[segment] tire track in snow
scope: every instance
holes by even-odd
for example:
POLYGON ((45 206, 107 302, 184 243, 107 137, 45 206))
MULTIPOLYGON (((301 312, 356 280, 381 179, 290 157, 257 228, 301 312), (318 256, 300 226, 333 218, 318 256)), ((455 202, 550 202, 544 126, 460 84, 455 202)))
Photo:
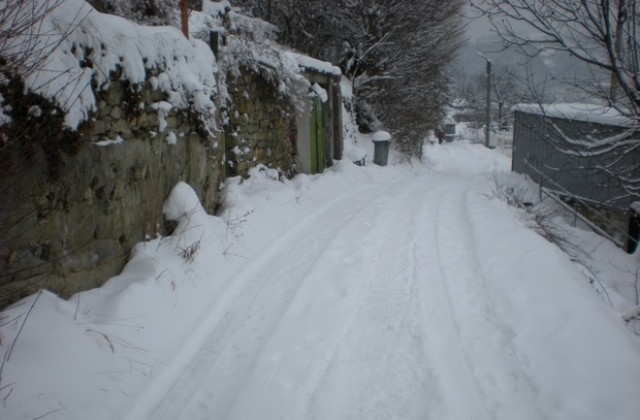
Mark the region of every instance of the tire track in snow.
POLYGON ((490 300, 478 294, 472 285, 480 282, 467 205, 472 178, 435 174, 417 178, 415 183, 396 185, 391 182, 335 199, 301 221, 253 262, 231 282, 180 357, 189 363, 177 363, 147 396, 131 419, 145 418, 160 419, 312 419, 388 420, 400 418, 458 420, 495 418, 495 407, 485 402, 486 383, 479 384, 468 345, 474 337, 465 317, 479 315, 490 300), (377 245, 366 244, 367 252, 358 250, 366 233, 377 245), (346 253, 335 246, 351 246, 351 260, 340 260, 346 253), (476 298, 483 299, 479 308, 465 308, 476 298), (334 272, 323 272, 324 265, 333 265, 334 272), (354 285, 344 280, 358 278, 354 285), (345 275, 330 278, 339 271, 345 275), (320 326, 314 319, 323 318, 320 326))
POLYGON ((306 407, 307 416, 297 418, 368 420, 374 419, 425 418, 429 411, 428 407, 435 391, 426 358, 420 320, 417 287, 413 270, 414 264, 413 243, 420 210, 428 204, 424 195, 425 185, 422 179, 411 185, 391 186, 381 195, 385 198, 377 202, 381 219, 387 221, 385 226, 378 227, 374 236, 385 239, 380 242, 374 262, 375 274, 368 284, 368 289, 364 291, 361 303, 355 310, 342 339, 324 369, 324 373, 306 407))
POLYGON ((452 179, 443 179, 447 191, 439 199, 439 204, 430 226, 425 221, 424 228, 433 232, 434 242, 418 243, 417 269, 428 266, 428 255, 435 254, 440 275, 426 281, 422 302, 426 303, 425 310, 436 323, 439 318, 445 327, 438 338, 426 331, 427 336, 434 337, 434 358, 443 360, 445 368, 441 374, 446 396, 443 419, 539 419, 543 417, 536 409, 535 391, 531 387, 530 381, 521 371, 511 343, 513 335, 505 321, 498 318, 494 311, 491 280, 484 276, 481 262, 476 254, 478 245, 474 233, 474 225, 486 222, 474 217, 471 209, 481 197, 472 197, 477 191, 477 179, 457 176, 452 179))
MULTIPOLYGON (((284 290, 289 292, 279 296, 278 311, 271 308, 263 308, 263 316, 272 318, 263 320, 263 327, 273 330, 305 278, 304 273, 316 253, 330 246, 333 237, 341 228, 345 222, 354 219, 358 214, 342 214, 343 218, 332 216, 333 223, 328 227, 325 215, 334 213, 341 209, 352 209, 351 203, 361 201, 375 189, 371 187, 349 195, 342 196, 328 203, 298 223, 238 275, 230 286, 233 290, 223 290, 222 295, 227 298, 216 303, 212 311, 203 321, 184 346, 180 354, 175 357, 160 377, 155 379, 148 390, 128 417, 132 420, 146 418, 159 420, 181 418, 180 413, 213 366, 227 348, 236 333, 247 321, 247 315, 265 289, 284 290), (264 280, 261 272, 268 271, 275 264, 281 263, 295 257, 296 250, 305 249, 301 244, 311 247, 315 252, 307 251, 297 266, 296 272, 285 272, 291 265, 283 264, 285 271, 276 271, 276 275, 264 280), (320 224, 323 228, 318 237, 309 240, 308 234, 320 224), (271 287, 277 282, 279 286, 271 287), (283 254, 283 249, 289 251, 283 254)), ((227 393, 231 392, 231 386, 224 385, 227 393)), ((268 337, 257 337, 263 343, 268 337)), ((367 206, 361 206, 360 210, 364 211, 367 206)))
MULTIPOLYGON (((299 420, 313 416, 318 395, 324 385, 327 375, 333 368, 339 349, 345 349, 345 337, 355 330, 353 319, 358 309, 369 305, 361 297, 374 277, 380 279, 369 261, 383 261, 390 248, 394 249, 404 237, 395 235, 396 242, 390 244, 383 241, 372 251, 370 246, 365 246, 363 251, 354 245, 350 245, 349 259, 346 263, 335 258, 343 255, 344 251, 335 251, 332 246, 326 248, 326 252, 319 253, 313 265, 306 273, 319 281, 307 280, 303 285, 305 291, 295 298, 282 316, 282 320, 263 348, 246 382, 239 391, 235 403, 223 417, 230 419, 271 418, 299 420), (336 305, 322 293, 325 288, 348 282, 352 283, 350 297, 336 305), (331 274, 336 274, 336 279, 316 268, 331 265, 331 274), (308 342, 309 333, 315 337, 312 343, 308 342), (313 349, 307 348, 311 344, 313 349)), ((387 220, 395 221, 392 228, 397 224, 398 208, 403 209, 413 192, 406 192, 394 185, 372 195, 371 200, 361 202, 359 212, 368 222, 344 220, 342 227, 332 242, 333 244, 366 242, 366 237, 376 239, 392 237, 387 220), (401 201, 390 198, 402 191, 401 201)), ((399 310, 406 312, 404 305, 396 305, 399 310)), ((352 404, 359 399, 346 399, 347 403, 352 404)), ((414 365, 407 363, 411 370, 414 365)), ((389 364, 387 359, 382 366, 389 364)), ((204 412, 201 418, 207 418, 204 412)))
POLYGON ((442 184, 436 188, 437 207, 429 211, 420 228, 423 232, 423 238, 434 238, 418 242, 416 246, 416 272, 415 277, 423 279, 420 289, 421 302, 425 316, 424 334, 431 345, 428 350, 436 371, 439 375, 443 411, 441 418, 453 420, 462 419, 481 419, 491 418, 482 402, 483 394, 474 376, 470 362, 462 347, 461 333, 454 309, 454 298, 449 283, 465 282, 477 275, 469 260, 474 260, 466 243, 469 234, 459 227, 466 222, 460 220, 467 216, 462 211, 464 204, 464 198, 472 180, 450 177, 442 177, 442 184), (436 270, 427 269, 429 255, 435 256, 436 270))

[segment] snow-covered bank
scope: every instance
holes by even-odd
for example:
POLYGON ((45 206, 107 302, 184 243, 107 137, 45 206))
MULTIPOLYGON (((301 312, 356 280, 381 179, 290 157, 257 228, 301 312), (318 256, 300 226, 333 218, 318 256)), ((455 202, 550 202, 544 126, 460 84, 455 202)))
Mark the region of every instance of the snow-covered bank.
POLYGON ((173 235, 139 244, 125 271, 99 289, 83 292, 65 302, 48 293, 30 297, 4 312, 1 330, 4 358, 0 385, 1 419, 109 419, 118 418, 355 419, 428 418, 451 419, 636 419, 640 408, 640 341, 625 328, 622 318, 599 297, 566 255, 527 228, 520 214, 490 194, 495 172, 509 178, 507 157, 478 145, 460 142, 426 147, 426 164, 358 167, 346 161, 318 176, 300 175, 290 181, 279 181, 277 172, 256 168, 248 180, 230 179, 224 189, 225 205, 219 217, 205 215, 189 187, 179 183, 164 207, 167 216, 179 222, 173 235))

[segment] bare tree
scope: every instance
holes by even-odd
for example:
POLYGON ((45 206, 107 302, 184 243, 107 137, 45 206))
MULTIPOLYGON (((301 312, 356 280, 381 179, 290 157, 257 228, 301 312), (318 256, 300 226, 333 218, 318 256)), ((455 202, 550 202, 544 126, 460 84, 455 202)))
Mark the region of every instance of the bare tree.
POLYGON ((291 0, 237 0, 233 3, 244 7, 258 17, 268 20, 280 28, 280 41, 317 58, 339 64, 352 81, 357 102, 359 124, 363 130, 375 130, 383 126, 394 133, 403 151, 410 155, 419 155, 425 130, 437 125, 442 116, 451 84, 446 67, 455 58, 455 50, 461 43, 462 27, 459 14, 463 0, 311 0, 303 2, 291 0))
POLYGON ((64 0, 53 0, 49 1, 37 0, 6 0, 1 3, 0 12, 0 72, 5 76, 15 74, 26 76, 39 69, 50 53, 73 28, 43 28, 43 18, 59 5, 64 0))
POLYGON ((443 117, 443 110, 448 102, 449 90, 452 85, 448 72, 448 66, 455 57, 455 52, 461 41, 461 25, 458 12, 463 2, 453 1, 396 0, 387 2, 363 1, 364 7, 360 10, 362 39, 355 55, 356 66, 346 69, 353 79, 354 91, 360 100, 370 105, 378 118, 395 134, 401 150, 408 156, 420 156, 422 140, 427 129, 435 127, 443 117))
MULTIPOLYGON (((531 97, 526 90, 526 81, 519 76, 508 66, 498 66, 494 66, 491 83, 492 111, 492 120, 497 122, 499 129, 503 129, 511 123, 510 109, 515 105, 522 102, 530 101, 531 97)), ((485 114, 487 79, 486 74, 479 74, 469 75, 465 73, 456 75, 456 96, 465 101, 466 108, 464 116, 468 122, 484 124, 486 118, 485 114)), ((461 73, 466 71, 462 69, 461 73)))
MULTIPOLYGON (((567 53, 589 68, 589 76, 583 80, 564 78, 565 83, 579 89, 587 102, 596 102, 604 107, 611 107, 627 119, 619 129, 611 130, 610 134, 594 128, 585 129, 576 125, 563 128, 552 119, 548 117, 546 126, 558 140, 552 144, 556 151, 565 155, 572 161, 585 161, 580 166, 594 170, 608 178, 613 178, 620 183, 626 194, 625 202, 640 199, 640 163, 636 160, 640 149, 638 130, 640 119, 640 6, 637 0, 544 0, 472 0, 472 6, 487 16, 506 47, 514 47, 527 57, 532 58, 550 51, 567 53)), ((546 116, 547 108, 540 99, 539 103, 542 114, 546 116)), ((551 138, 547 135, 541 138, 551 138)))
POLYGON ((498 34, 508 47, 517 47, 525 56, 534 57, 547 50, 564 51, 591 67, 593 77, 589 84, 581 86, 587 94, 598 97, 625 115, 636 120, 640 119, 640 7, 637 0, 547 0, 543 1, 521 0, 471 0, 472 6, 487 16, 498 34))

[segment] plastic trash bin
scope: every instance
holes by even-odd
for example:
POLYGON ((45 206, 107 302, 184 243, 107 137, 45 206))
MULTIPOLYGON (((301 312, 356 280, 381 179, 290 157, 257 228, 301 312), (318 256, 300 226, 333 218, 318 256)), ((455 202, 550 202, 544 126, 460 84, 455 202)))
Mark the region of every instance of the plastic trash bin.
POLYGON ((380 166, 385 166, 387 165, 390 146, 391 140, 391 135, 386 131, 377 131, 373 136, 372 140, 374 143, 374 157, 373 162, 380 166))

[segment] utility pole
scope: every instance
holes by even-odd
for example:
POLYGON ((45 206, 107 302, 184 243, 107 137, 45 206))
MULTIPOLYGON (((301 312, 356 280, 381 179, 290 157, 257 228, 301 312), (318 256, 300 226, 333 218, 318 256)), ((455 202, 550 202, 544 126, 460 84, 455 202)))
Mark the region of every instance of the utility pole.
POLYGON ((491 115, 491 60, 486 57, 482 53, 478 52, 478 55, 486 60, 486 71, 487 79, 486 98, 486 102, 485 141, 485 146, 489 148, 491 147, 490 137, 491 115))
POLYGON ((189 38, 188 18, 189 6, 189 0, 181 0, 181 23, 182 31, 184 35, 188 40, 189 38))
POLYGON ((620 66, 623 61, 622 53, 623 55, 623 39, 625 34, 624 31, 624 26, 628 18, 626 0, 618 0, 618 13, 616 23, 616 28, 614 42, 614 49, 616 58, 618 62, 613 64, 613 68, 611 72, 609 95, 611 101, 616 101, 620 95, 620 82, 616 73, 616 66, 620 66))

